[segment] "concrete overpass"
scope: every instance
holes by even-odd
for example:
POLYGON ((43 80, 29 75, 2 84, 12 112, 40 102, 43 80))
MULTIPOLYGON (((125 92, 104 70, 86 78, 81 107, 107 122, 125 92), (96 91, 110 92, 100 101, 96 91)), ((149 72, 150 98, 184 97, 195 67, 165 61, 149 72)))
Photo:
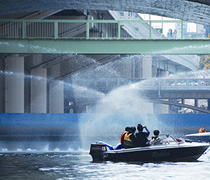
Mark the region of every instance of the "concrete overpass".
POLYGON ((151 14, 180 19, 197 23, 210 25, 210 18, 209 20, 210 13, 209 0, 175 0, 177 1, 171 0, 140 0, 142 1, 134 0, 127 1, 125 0, 116 1, 108 0, 73 0, 69 1, 63 0, 53 0, 53 3, 49 0, 42 1, 42 0, 35 1, 31 0, 26 0, 16 1, 16 3, 12 0, 1 0, 0 15, 5 15, 6 18, 8 14, 22 13, 25 12, 47 11, 64 9, 75 9, 98 10, 107 10, 124 11, 128 11, 140 13, 151 14))
MULTIPOLYGON (((32 57, 28 57, 28 54, 34 51, 30 50, 24 53, 28 53, 27 54, 10 56, 3 54, 1 58, 8 57, 6 66, 8 71, 9 70, 18 70, 13 68, 13 66, 20 67, 20 71, 22 71, 22 64, 19 63, 24 61, 28 62, 23 66, 27 67, 27 71, 33 75, 40 77, 38 76, 40 76, 45 78, 51 76, 52 79, 59 79, 59 77, 63 77, 66 76, 66 73, 69 74, 76 71, 82 67, 86 67, 87 65, 86 63, 82 65, 82 64, 76 68, 72 68, 72 64, 70 66, 68 63, 64 63, 60 64, 59 62, 65 62, 67 61, 65 57, 61 56, 57 59, 51 56, 49 59, 49 57, 37 54, 38 55, 33 55, 32 57), (65 69, 69 69, 67 68, 71 67, 71 72, 67 72, 63 70, 65 69), (41 68, 47 66, 48 70, 41 68), (48 57, 44 60, 43 61, 43 57, 48 57), (13 63, 18 60, 18 63, 13 63), (29 59, 33 61, 29 62, 29 59), (53 61, 48 61, 50 59, 53 61)), ((7 14, 8 12, 11 13, 16 13, 22 11, 23 13, 19 13, 17 18, 22 16, 24 18, 32 18, 36 17, 43 18, 57 18, 60 16, 53 16, 54 14, 59 13, 65 13, 60 10, 55 10, 54 8, 56 7, 51 6, 52 2, 48 7, 47 5, 40 1, 40 4, 28 1, 26 2, 30 2, 31 7, 33 7, 33 12, 27 4, 27 3, 21 4, 24 2, 22 1, 18 4, 23 7, 20 8, 20 10, 18 6, 14 7, 17 9, 7 9, 7 13, 3 12, 5 11, 0 11, 2 14, 1 18, 7 18, 16 16, 17 14, 7 14), (36 12, 34 11, 37 10, 46 10, 48 11, 36 12)), ((46 93, 47 85, 50 90, 49 86, 50 87, 56 87, 57 83, 53 82, 52 84, 46 84, 46 81, 41 83, 39 82, 34 82, 34 80, 33 79, 31 83, 32 85, 31 89, 35 89, 30 91, 30 87, 27 87, 28 92, 26 96, 33 95, 34 99, 38 102, 36 99, 37 94, 35 93, 41 91, 45 92, 43 98, 44 96, 44 101, 42 105, 38 109, 34 108, 33 103, 31 106, 33 110, 30 112, 47 112, 47 107, 46 106, 47 102, 46 93)), ((89 6, 93 5, 91 8, 95 8, 98 9, 94 6, 92 0, 91 2, 85 1, 87 2, 77 1, 75 4, 73 1, 69 2, 65 2, 63 3, 60 1, 55 1, 55 4, 58 3, 60 4, 56 8, 66 5, 65 8, 69 7, 73 8, 77 6, 81 8, 81 4, 79 3, 83 3, 85 9, 87 5, 89 6)), ((63 102, 59 101, 59 103, 51 103, 56 99, 52 100, 56 93, 57 94, 61 94, 60 95, 59 99, 62 99, 62 89, 61 87, 61 91, 51 92, 52 93, 49 97, 49 101, 48 103, 52 105, 56 104, 56 106, 60 106, 63 102)), ((11 0, 6 2, 2 2, 2 7, 7 8, 9 7, 12 8, 11 0)), ((98 8, 106 9, 114 9, 109 6, 98 6, 98 8)), ((101 63, 106 62, 108 58, 99 58, 99 63, 101 59, 101 63)), ((49 112, 56 112, 56 107, 49 108, 49 112)), ((144 5, 148 7, 147 3, 142 1, 141 4, 142 8, 144 5)), ((81 17, 85 18, 89 16, 87 11, 87 16, 81 16, 81 14, 76 18, 81 18, 81 17)), ((112 54, 108 55, 110 60, 116 56, 112 54)), ((13 83, 17 80, 12 80, 11 82, 9 79, 10 83, 7 82, 7 87, 9 87, 9 84, 13 82, 13 83)), ((23 95, 21 92, 21 102, 23 102, 23 98, 25 94, 23 95)), ((9 95, 7 100, 9 100, 12 104, 12 98, 15 98, 13 97, 9 98, 9 95)), ((101 4, 101 1, 97 1, 94 3, 100 3, 100 5, 104 5, 105 4, 101 4)), ((127 4, 125 1, 125 4, 121 10, 123 10, 127 4)), ((152 77, 151 72, 153 71, 149 70, 150 76, 151 77, 152 77)), ((134 5, 135 5, 140 2, 134 2, 133 6, 134 5)), ((24 83, 24 80, 22 79, 20 84, 24 83)), ((51 45, 53 41, 49 41, 50 46, 51 45)), ((85 45, 84 49, 90 46, 86 45, 85 45)), ((24 86, 20 86, 22 87, 20 91, 22 91, 24 86)), ((89 52, 91 57, 93 57, 91 53, 92 52, 89 52)), ((134 7, 130 9, 135 11, 134 7)), ((155 4, 151 3, 151 7, 155 4)), ((158 45, 154 47, 162 47, 158 45)), ((52 53, 53 51, 53 50, 49 52, 47 53, 52 53)), ((20 49, 21 47, 25 47, 21 44, 20 49)), ((16 46, 17 44, 16 43, 15 48, 20 46, 16 46)), ((120 41, 116 41, 117 44, 120 41)), ((38 46, 34 46, 35 49, 38 46)), ((139 49, 135 50, 139 52, 139 49)), ((148 75, 144 75, 145 78, 148 75)), ((73 51, 75 54, 75 49, 73 51)), ((3 51, 6 53, 5 49, 3 51)), ((151 63, 151 57, 150 59, 149 57, 150 61, 151 63)), ((109 54, 112 51, 110 50, 109 54)), ((201 5, 202 9, 203 5, 201 5)), ((29 103, 28 101, 26 104, 29 103)), ((62 111, 62 108, 61 110, 58 111, 62 111)), ((109 47, 109 45, 106 46, 109 47)), ((63 48, 60 49, 63 50, 63 48)), ((152 63, 149 64, 152 65, 152 63)), ((88 7, 86 8, 89 9, 88 7)))
MULTIPOLYGON (((139 92, 139 96, 149 102, 159 104, 163 104, 170 105, 187 108, 197 111, 205 113, 210 113, 210 79, 206 78, 205 79, 201 78, 181 78, 177 79, 163 78, 150 79, 146 80, 145 79, 111 78, 99 78, 93 82, 86 80, 80 80, 78 83, 79 86, 84 87, 88 87, 89 89, 93 89, 101 92, 106 94, 112 90, 119 87, 127 86, 127 87, 131 86, 139 92), (207 106, 206 104, 207 109, 198 106, 198 100, 203 99, 207 100, 207 106), (194 105, 185 104, 184 101, 186 99, 194 99, 194 105)), ((91 105, 95 103, 95 99, 90 97, 85 99, 78 98, 74 99, 76 104, 91 105)), ((71 107, 75 107, 75 104, 72 104, 71 107)))
POLYGON ((99 78, 94 81, 83 80, 79 80, 78 85, 90 88, 95 89, 104 93, 110 92, 112 90, 121 86, 128 85, 130 85, 138 89, 141 93, 146 94, 146 97, 154 99, 162 98, 163 99, 182 99, 180 98, 189 99, 199 98, 208 99, 210 96, 210 79, 208 78, 202 79, 204 78, 172 78, 174 79, 166 78, 156 78, 145 80, 146 79, 128 78, 99 78))

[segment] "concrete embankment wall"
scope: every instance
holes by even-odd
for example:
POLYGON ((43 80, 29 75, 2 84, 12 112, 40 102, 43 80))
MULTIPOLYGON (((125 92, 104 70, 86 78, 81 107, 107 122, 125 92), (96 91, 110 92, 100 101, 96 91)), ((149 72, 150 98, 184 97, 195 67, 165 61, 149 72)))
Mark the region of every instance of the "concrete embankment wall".
POLYGON ((21 142, 29 142, 33 144, 33 142, 50 142, 55 147, 70 147, 80 147, 83 141, 87 142, 87 144, 99 140, 107 140, 114 139, 116 144, 122 131, 124 130, 125 126, 136 126, 139 122, 147 126, 151 132, 151 136, 153 130, 158 129, 163 133, 169 133, 176 136, 182 137, 186 134, 193 133, 197 133, 201 125, 205 124, 206 130, 210 132, 210 114, 156 114, 158 115, 150 114, 141 115, 139 114, 77 114, 60 114, 16 113, 2 113, 0 116, 0 144, 6 144, 6 147, 11 147, 16 143, 22 146, 21 142))

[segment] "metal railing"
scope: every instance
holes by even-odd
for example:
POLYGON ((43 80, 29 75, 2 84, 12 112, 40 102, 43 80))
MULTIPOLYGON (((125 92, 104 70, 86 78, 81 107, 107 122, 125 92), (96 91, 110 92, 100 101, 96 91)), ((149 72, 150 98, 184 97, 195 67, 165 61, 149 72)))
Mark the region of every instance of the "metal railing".
MULTIPOLYGON (((0 38, 33 39, 90 39, 190 39, 193 37, 186 36, 186 30, 184 30, 184 26, 187 22, 179 20, 18 20, 0 19, 0 38), (165 35, 155 28, 159 23, 162 27, 171 23, 176 23, 179 30, 174 33, 170 28, 167 35, 165 35)), ((205 38, 196 36, 193 38, 205 38)))
POLYGON ((182 90, 192 90, 199 91, 201 90, 210 91, 210 80, 209 78, 205 78, 197 79, 199 78, 183 79, 174 79, 160 78, 162 79, 156 78, 147 80, 143 79, 133 78, 122 78, 118 77, 120 78, 99 78, 93 82, 93 81, 82 80, 78 80, 78 82, 73 82, 81 86, 83 86, 95 89, 108 91, 117 87, 129 84, 132 84, 140 82, 139 87, 140 90, 156 90, 154 91, 161 90, 177 90, 175 91, 182 90))
POLYGON ((173 89, 178 90, 180 89, 181 90, 185 89, 192 90, 210 90, 210 79, 206 78, 200 78, 202 79, 197 78, 185 79, 169 79, 165 78, 161 79, 157 78, 144 83, 144 87, 146 88, 150 88, 151 87, 155 89, 156 88, 160 86, 162 88, 160 89, 167 90, 173 89))

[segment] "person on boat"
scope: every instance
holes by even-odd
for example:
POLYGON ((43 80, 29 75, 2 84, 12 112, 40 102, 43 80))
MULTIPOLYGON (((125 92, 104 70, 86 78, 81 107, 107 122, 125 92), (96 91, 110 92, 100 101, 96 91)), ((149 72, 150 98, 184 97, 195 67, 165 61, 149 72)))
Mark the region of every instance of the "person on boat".
POLYGON ((122 132, 121 137, 121 144, 123 147, 124 143, 124 137, 126 133, 130 130, 130 127, 126 127, 124 132, 122 132))
POLYGON ((132 126, 126 134, 125 132, 124 139, 124 145, 121 147, 127 148, 131 148, 136 146, 136 139, 135 135, 136 127, 132 126))
POLYGON ((199 130, 199 133, 206 133, 205 126, 203 124, 199 130))
POLYGON ((161 141, 160 137, 159 136, 159 132, 160 134, 159 130, 154 130, 153 133, 154 134, 150 140, 150 145, 155 145, 162 144, 161 141))
POLYGON ((137 127, 138 132, 135 134, 136 138, 136 145, 137 147, 141 147, 148 146, 149 144, 148 138, 150 133, 150 132, 147 128, 147 126, 144 126, 144 127, 140 124, 138 124, 137 127), (144 128, 146 131, 147 132, 143 132, 144 128))

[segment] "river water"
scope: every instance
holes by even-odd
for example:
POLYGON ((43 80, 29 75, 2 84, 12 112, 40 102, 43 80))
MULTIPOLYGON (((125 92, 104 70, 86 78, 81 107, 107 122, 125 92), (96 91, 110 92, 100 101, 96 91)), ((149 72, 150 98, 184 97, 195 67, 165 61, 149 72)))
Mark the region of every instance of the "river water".
POLYGON ((6 152, 0 151, 0 179, 5 180, 26 180, 49 180, 90 179, 135 179, 166 180, 171 179, 175 180, 186 179, 209 179, 210 175, 209 166, 210 168, 210 149, 208 149, 204 155, 199 158, 197 162, 173 162, 151 163, 137 164, 139 163, 126 163, 122 162, 116 163, 111 162, 93 163, 88 151, 78 150, 79 151, 58 152, 60 151, 49 152, 23 151, 6 152))

